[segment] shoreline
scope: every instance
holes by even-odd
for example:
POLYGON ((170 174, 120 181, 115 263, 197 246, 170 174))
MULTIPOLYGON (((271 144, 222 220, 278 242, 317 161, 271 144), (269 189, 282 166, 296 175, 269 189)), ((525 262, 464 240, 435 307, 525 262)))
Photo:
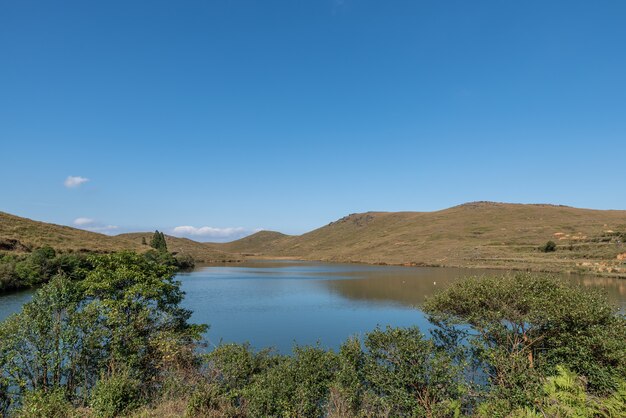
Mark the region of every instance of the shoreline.
POLYGON ((385 262, 383 261, 373 262, 358 260, 328 259, 321 259, 291 256, 280 256, 241 254, 244 258, 242 262, 249 260, 281 260, 310 261, 332 263, 356 264, 401 267, 457 268, 481 270, 500 270, 535 273, 579 275, 602 278, 610 278, 626 280, 626 274, 595 271, 588 269, 577 269, 573 268, 565 270, 556 268, 544 267, 523 266, 513 265, 514 266, 488 264, 482 265, 449 264, 421 262, 399 263, 385 262))

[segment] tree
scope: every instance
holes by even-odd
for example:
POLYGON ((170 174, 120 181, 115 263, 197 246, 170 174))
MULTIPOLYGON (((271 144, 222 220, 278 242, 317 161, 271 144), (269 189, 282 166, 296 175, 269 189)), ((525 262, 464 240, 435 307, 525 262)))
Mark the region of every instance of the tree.
POLYGON ((167 246, 164 234, 163 233, 156 230, 151 240, 150 246, 158 251, 166 252, 167 250, 167 246))
POLYGON ((479 367, 486 373, 491 387, 515 402, 528 402, 535 385, 539 384, 540 378, 555 374, 559 364, 588 379, 590 390, 601 393, 615 390, 620 377, 626 374, 626 318, 617 315, 617 308, 610 305, 605 296, 597 291, 572 286, 557 278, 541 275, 517 274, 498 277, 472 278, 458 282, 445 291, 426 301, 425 310, 430 316, 430 320, 444 329, 461 329, 471 346, 479 367))
POLYGON ((63 276, 58 276, 38 290, 31 302, 25 304, 21 312, 0 323, 0 392, 3 387, 12 389, 11 398, 18 399, 28 391, 37 390, 47 391, 61 386, 71 401, 85 403, 97 381, 103 378, 115 379, 122 371, 131 378, 144 382, 143 389, 148 392, 157 382, 165 364, 194 357, 193 348, 207 327, 188 324, 191 312, 180 307, 184 294, 180 289, 180 283, 174 280, 172 268, 154 263, 137 254, 125 252, 89 257, 92 268, 82 281, 73 281, 63 276))
POLYGON ((106 356, 106 349, 103 319, 95 306, 84 306, 82 294, 77 284, 62 276, 58 276, 38 290, 31 302, 25 304, 21 312, 10 317, 0 324, 0 369, 5 371, 4 378, 8 387, 13 388, 13 397, 18 397, 28 391, 47 391, 63 385, 67 392, 80 396, 94 384, 97 377, 97 372, 106 356))

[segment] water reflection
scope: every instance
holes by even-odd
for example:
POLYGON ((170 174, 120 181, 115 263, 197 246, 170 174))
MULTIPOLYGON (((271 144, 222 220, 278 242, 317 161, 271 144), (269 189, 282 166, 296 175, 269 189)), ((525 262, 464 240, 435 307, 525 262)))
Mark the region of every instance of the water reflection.
MULTIPOLYGON (((466 277, 475 276, 488 276, 514 274, 506 271, 467 269, 442 268, 402 267, 387 267, 383 270, 359 271, 352 275, 354 280, 328 280, 325 284, 333 291, 347 298, 355 300, 386 301, 412 306, 422 305, 426 298, 444 289, 453 283, 466 277)), ((609 300, 624 309, 626 308, 626 280, 621 279, 574 275, 559 275, 565 280, 573 284, 581 285, 585 287, 602 289, 606 294, 609 300)))

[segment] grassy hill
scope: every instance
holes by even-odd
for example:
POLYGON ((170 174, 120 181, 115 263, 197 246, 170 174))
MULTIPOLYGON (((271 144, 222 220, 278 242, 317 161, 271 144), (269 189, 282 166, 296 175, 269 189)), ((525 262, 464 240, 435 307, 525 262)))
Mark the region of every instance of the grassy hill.
MULTIPOLYGON (((626 211, 581 209, 563 206, 474 202, 435 212, 370 212, 350 215, 301 236, 292 236, 270 231, 263 231, 230 243, 201 243, 182 238, 166 237, 169 250, 190 255, 199 262, 232 261, 252 256, 269 258, 286 257, 314 260, 384 264, 526 269, 530 270, 587 272, 626 277, 626 211), (557 242, 557 251, 548 253, 542 252, 537 248, 550 240, 557 242)), ((149 243, 152 233, 135 233, 109 236, 68 227, 34 221, 0 212, 0 250, 23 250, 49 245, 60 250, 111 252, 123 249, 144 251, 149 248, 141 243, 143 237, 149 243)))
MULTIPOLYGON (((142 236, 149 243, 153 233, 136 233, 111 236, 64 226, 36 221, 0 212, 0 250, 11 251, 25 251, 44 246, 49 246, 62 251, 109 252, 124 250, 131 250, 139 252, 147 251, 150 247, 142 244, 142 236)), ((188 254, 198 262, 229 261, 240 260, 240 256, 234 255, 201 243, 186 239, 166 236, 169 251, 188 254)))
MULTIPOLYGON (((165 235, 167 246, 169 251, 179 253, 191 255, 196 262, 212 262, 241 261, 242 257, 212 246, 185 238, 181 238, 165 235)), ((141 244, 143 238, 149 243, 153 234, 152 232, 140 232, 136 233, 128 233, 115 236, 117 238, 131 241, 135 245, 141 245, 145 250, 146 246, 141 244)))
POLYGON ((220 244, 211 244, 214 248, 218 248, 231 253, 236 253, 244 255, 255 255, 271 248, 277 248, 281 243, 285 242, 294 237, 279 232, 271 231, 261 231, 236 241, 220 244))
POLYGON ((290 257, 330 261, 394 264, 527 269, 533 270, 590 272, 626 276, 626 251, 626 211, 593 210, 551 205, 536 205, 474 202, 435 212, 372 212, 350 215, 321 228, 299 236, 289 236, 265 231, 222 246, 223 250, 266 257, 290 257), (537 249, 549 240, 557 243, 557 252, 543 253, 537 249))

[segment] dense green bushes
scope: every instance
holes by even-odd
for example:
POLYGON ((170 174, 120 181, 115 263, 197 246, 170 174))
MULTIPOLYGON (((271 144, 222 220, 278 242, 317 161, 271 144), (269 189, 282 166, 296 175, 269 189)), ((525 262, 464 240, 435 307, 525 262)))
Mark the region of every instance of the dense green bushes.
POLYGON ((451 332, 468 342, 472 350, 470 356, 486 374, 492 384, 506 397, 522 401, 532 392, 532 385, 538 384, 540 377, 556 374, 558 365, 565 365, 573 371, 588 378, 589 388, 598 393, 607 393, 616 389, 618 381, 626 376, 626 322, 598 291, 573 287, 558 279, 539 275, 520 274, 513 276, 473 278, 462 281, 427 301, 425 308, 441 331, 451 332), (462 334, 458 334, 459 326, 465 326, 462 334))
POLYGON ((77 414, 72 404, 67 398, 64 389, 60 387, 56 387, 47 391, 43 390, 32 390, 24 394, 22 404, 17 413, 22 418, 70 418, 77 414))
POLYGON ((110 376, 103 376, 98 380, 93 389, 90 399, 90 405, 93 410, 94 415, 99 418, 113 418, 136 408, 142 403, 142 396, 141 392, 142 382, 132 377, 128 371, 122 371, 110 376))
POLYGON ((179 306, 183 296, 171 267, 134 253, 87 257, 88 268, 82 280, 71 280, 62 275, 52 278, 20 312, 0 324, 0 410, 22 417, 90 416, 107 417, 130 415, 141 405, 142 416, 233 417, 494 417, 626 417, 626 321, 599 293, 569 286, 554 278, 524 274, 494 278, 469 278, 430 299, 424 307, 434 325, 427 337, 416 327, 376 329, 360 339, 348 339, 337 352, 309 346, 296 346, 291 355, 279 355, 270 350, 253 351, 247 344, 225 344, 202 356, 195 350, 204 327, 188 324, 190 313, 179 306), (183 404, 168 415, 160 405, 183 404))
POLYGON ((81 279, 89 268, 89 263, 85 254, 73 253, 57 254, 55 250, 50 247, 43 247, 25 255, 17 255, 9 253, 0 253, 0 291, 14 290, 19 288, 35 286, 47 282, 56 274, 63 274, 73 279, 81 279))
MULTIPOLYGON (((56 275, 61 274, 73 280, 81 280, 93 267, 90 262, 90 255, 83 253, 57 253, 52 247, 43 247, 26 254, 0 253, 0 292, 36 286, 47 282, 56 275)), ((166 251, 156 250, 149 250, 142 255, 147 260, 174 268, 176 270, 188 270, 194 268, 194 261, 192 257, 186 254, 173 254, 166 251)))
POLYGON ((183 309, 179 305, 183 296, 178 282, 173 280, 173 269, 150 261, 144 257, 131 253, 120 253, 111 255, 91 256, 88 260, 92 267, 81 281, 73 281, 62 275, 56 276, 38 291, 32 301, 24 305, 22 312, 12 316, 0 324, 0 388, 6 388, 5 407, 12 403, 18 404, 31 391, 49 392, 62 387, 67 400, 78 405, 87 404, 92 396, 97 396, 93 407, 104 416, 126 402, 121 394, 129 388, 120 384, 120 377, 140 382, 144 396, 158 390, 163 370, 173 362, 191 364, 194 358, 193 349, 205 327, 187 324, 191 312, 183 309))
POLYGON ((557 248, 557 246, 555 242, 550 240, 551 241, 548 241, 543 245, 539 247, 539 250, 546 253, 551 252, 555 252, 557 248))

